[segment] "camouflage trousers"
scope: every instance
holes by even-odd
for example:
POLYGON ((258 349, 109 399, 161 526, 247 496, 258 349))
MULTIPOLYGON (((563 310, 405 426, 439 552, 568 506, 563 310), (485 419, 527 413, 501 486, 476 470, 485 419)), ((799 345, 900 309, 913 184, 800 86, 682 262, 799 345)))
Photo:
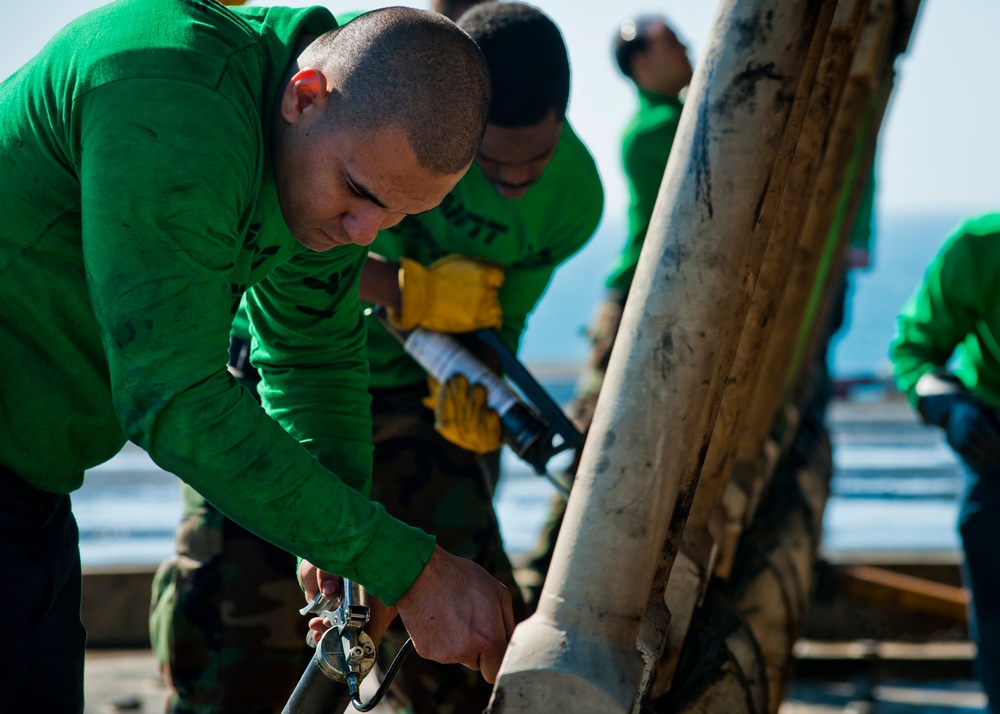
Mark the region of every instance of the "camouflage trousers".
MULTIPOLYGON (((511 590, 516 618, 521 621, 527 615, 503 545, 492 500, 499 472, 499 452, 481 456, 457 447, 434 432, 432 413, 420 404, 427 391, 422 386, 411 389, 373 391, 373 430, 375 442, 372 497, 384 505, 389 513, 436 536, 439 545, 450 552, 477 562, 511 590)), ((485 709, 493 688, 476 672, 459 665, 440 665, 412 655, 401 668, 386 699, 396 710, 418 714, 472 714, 485 709)), ((407 636, 398 618, 386 634, 379 652, 379 665, 383 672, 407 636)))
POLYGON ((177 554, 161 565, 154 579, 150 620, 150 638, 169 693, 166 711, 175 714, 267 713, 281 711, 314 652, 305 642, 308 621, 297 612, 305 600, 295 578, 296 558, 256 536, 222 515, 191 488, 184 485, 185 515, 177 533, 177 554))

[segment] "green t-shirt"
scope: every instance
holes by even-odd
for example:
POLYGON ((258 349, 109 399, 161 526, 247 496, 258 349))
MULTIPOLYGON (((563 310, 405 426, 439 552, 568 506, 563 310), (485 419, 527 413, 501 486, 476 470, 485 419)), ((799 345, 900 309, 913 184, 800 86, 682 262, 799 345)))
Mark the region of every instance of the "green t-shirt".
POLYGON ((622 251, 612 264, 605 284, 608 289, 624 296, 630 289, 669 155, 678 126, 682 108, 681 100, 677 97, 639 90, 639 109, 626 127, 622 145, 622 160, 630 192, 628 215, 628 235, 622 251))
MULTIPOLYGON (((450 253, 484 258, 503 265, 505 278, 498 295, 503 312, 502 338, 516 350, 528 317, 543 294, 556 267, 579 250, 595 232, 603 210, 603 190, 594 159, 567 122, 553 157, 539 180, 522 197, 512 200, 501 197, 486 179, 476 162, 437 209, 404 219, 398 226, 380 233, 370 249, 394 262, 405 256, 426 266, 450 253)), ((371 386, 377 388, 401 387, 421 382, 426 378, 424 371, 406 355, 399 343, 370 318, 367 355, 371 365, 371 386)))
POLYGON ((158 465, 185 480, 228 516, 259 535, 325 569, 355 579, 388 602, 396 601, 418 575, 433 548, 433 538, 392 518, 367 498, 372 463, 363 323, 356 287, 366 250, 355 245, 315 254, 298 245, 282 219, 271 174, 270 133, 271 110, 301 33, 320 34, 336 25, 327 9, 227 8, 213 0, 121 0, 82 16, 59 33, 36 57, 0 85, 0 297, 6 316, 0 324, 0 463, 40 489, 64 494, 80 487, 84 470, 111 458, 129 438, 147 451, 158 465), (261 393, 270 418, 226 372, 228 336, 239 299, 250 286, 247 303, 250 321, 261 344, 254 360, 267 382, 261 393))
POLYGON ((902 310, 898 320, 898 330, 890 348, 896 384, 916 404, 915 385, 923 374, 946 366, 955 355, 954 372, 972 393, 994 408, 1000 408, 1000 254, 1000 213, 982 215, 963 223, 949 238, 927 269, 923 281, 902 310))

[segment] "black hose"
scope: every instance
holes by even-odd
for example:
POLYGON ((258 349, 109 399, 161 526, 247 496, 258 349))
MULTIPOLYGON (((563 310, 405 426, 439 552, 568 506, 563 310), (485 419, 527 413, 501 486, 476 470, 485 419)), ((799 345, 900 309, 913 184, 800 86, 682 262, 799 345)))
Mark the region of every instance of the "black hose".
POLYGON ((387 670, 378 689, 367 704, 361 700, 359 691, 360 683, 359 678, 349 678, 349 687, 351 691, 351 702, 358 712, 370 712, 383 698, 402 663, 413 648, 412 639, 407 639, 397 653, 387 670))
POLYGON ((351 703, 358 712, 369 712, 380 703, 406 657, 413 649, 412 640, 407 639, 397 653, 387 670, 376 692, 366 704, 360 697, 361 676, 354 671, 346 675, 346 682, 335 680, 323 670, 318 660, 319 653, 311 659, 284 708, 281 714, 344 714, 351 703))

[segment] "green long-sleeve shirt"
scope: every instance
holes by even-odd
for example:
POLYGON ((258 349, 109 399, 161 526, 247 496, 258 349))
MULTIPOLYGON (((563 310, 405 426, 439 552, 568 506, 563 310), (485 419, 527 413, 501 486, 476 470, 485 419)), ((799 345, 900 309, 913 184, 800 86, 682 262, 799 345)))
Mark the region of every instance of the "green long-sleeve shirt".
POLYGON ((948 365, 954 354, 954 372, 970 391, 994 408, 1000 408, 1000 289, 1000 212, 971 219, 964 223, 951 235, 927 269, 922 282, 899 314, 897 332, 890 349, 896 384, 916 405, 915 385, 923 374, 948 365))
POLYGON ((639 89, 639 108, 626 127, 622 143, 622 160, 630 192, 627 239, 621 253, 616 257, 606 280, 606 287, 622 296, 626 295, 630 289, 664 172, 681 116, 682 104, 680 98, 639 89))
POLYGON ((0 86, 0 323, 0 464, 41 489, 65 494, 81 486, 84 470, 111 458, 128 438, 147 450, 157 464, 188 482, 227 515, 261 536, 327 570, 355 579, 388 602, 394 602, 416 578, 433 549, 433 538, 392 518, 368 499, 371 453, 363 321, 356 286, 366 251, 354 245, 316 254, 298 245, 282 219, 271 171, 271 110, 301 34, 320 34, 336 25, 327 9, 226 8, 213 0, 120 0, 71 22, 32 60, 0 86), (226 373, 228 335, 239 298, 252 285, 246 304, 261 347, 256 362, 266 381, 262 396, 269 415, 226 373))
MULTIPOLYGON (((595 232, 603 209, 603 190, 594 159, 569 124, 565 123, 554 155, 539 180, 522 197, 513 200, 502 198, 475 163, 437 209, 404 219, 398 226, 380 233, 370 249, 394 262, 404 256, 425 265, 449 254, 486 258, 503 266, 505 278, 498 295, 503 312, 502 338, 516 350, 528 317, 543 294, 557 266, 578 251, 595 232)), ((397 341, 372 319, 369 323, 367 355, 371 365, 371 386, 381 388, 413 385, 427 378, 423 370, 407 356, 397 341)))

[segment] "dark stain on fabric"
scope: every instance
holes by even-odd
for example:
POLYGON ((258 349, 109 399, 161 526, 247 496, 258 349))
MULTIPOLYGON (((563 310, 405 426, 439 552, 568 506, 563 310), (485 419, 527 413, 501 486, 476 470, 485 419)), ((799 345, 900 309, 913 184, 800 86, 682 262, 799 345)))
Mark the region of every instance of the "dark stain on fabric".
POLYGON ((136 332, 135 327, 130 319, 126 319, 125 321, 116 325, 114 331, 114 336, 115 342, 119 348, 124 348, 133 342, 136 337, 136 332))
POLYGON ((326 309, 320 310, 308 306, 296 305, 296 310, 305 314, 326 319, 332 318, 336 312, 332 309, 326 309))
MULTIPOLYGON (((126 435, 130 438, 143 433, 149 428, 150 418, 160 414, 169 400, 168 396, 156 390, 156 385, 131 390, 130 399, 123 403, 118 405, 119 418, 126 435)), ((134 373, 133 378, 137 384, 143 381, 143 375, 134 373)))

